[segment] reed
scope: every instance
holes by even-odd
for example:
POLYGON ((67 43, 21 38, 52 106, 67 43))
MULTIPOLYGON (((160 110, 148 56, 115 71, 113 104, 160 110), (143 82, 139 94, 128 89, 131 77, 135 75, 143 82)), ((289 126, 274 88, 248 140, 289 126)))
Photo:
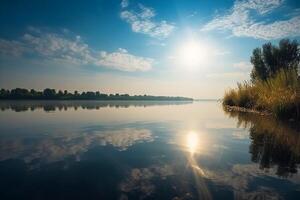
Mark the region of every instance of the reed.
POLYGON ((284 69, 278 71, 275 75, 263 81, 250 82, 238 83, 237 88, 228 90, 225 94, 223 100, 223 105, 233 106, 237 106, 262 111, 267 111, 273 113, 276 117, 281 118, 293 118, 300 119, 300 82, 299 77, 295 69, 283 70, 284 69))

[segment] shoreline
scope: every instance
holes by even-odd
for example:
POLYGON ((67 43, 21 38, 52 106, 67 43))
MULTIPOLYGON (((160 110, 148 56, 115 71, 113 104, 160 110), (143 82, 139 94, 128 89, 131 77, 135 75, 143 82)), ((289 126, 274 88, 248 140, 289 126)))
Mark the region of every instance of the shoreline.
POLYGON ((196 100, 193 99, 159 99, 139 99, 141 100, 135 99, 0 99, 0 103, 2 101, 163 101, 187 101, 191 102, 196 100))
POLYGON ((226 111, 232 112, 236 112, 251 113, 257 114, 263 116, 272 116, 274 115, 270 112, 264 111, 259 111, 254 109, 250 109, 242 107, 236 106, 223 105, 224 109, 226 109, 226 111))

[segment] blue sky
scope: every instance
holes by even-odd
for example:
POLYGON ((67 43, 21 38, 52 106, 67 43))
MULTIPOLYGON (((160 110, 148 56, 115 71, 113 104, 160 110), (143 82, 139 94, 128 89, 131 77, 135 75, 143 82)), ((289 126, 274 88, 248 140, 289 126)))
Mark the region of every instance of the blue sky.
POLYGON ((187 96, 197 98, 220 98, 226 89, 234 86, 236 82, 248 79, 251 69, 250 58, 252 50, 267 42, 277 43, 282 38, 300 39, 300 2, 287 0, 202 1, 196 0, 170 0, 166 1, 144 0, 126 0, 54 1, 40 1, 36 0, 20 1, 1 1, 0 12, 0 86, 6 88, 22 87, 40 89, 47 87, 59 89, 78 90, 97 90, 108 93, 120 93, 187 96))

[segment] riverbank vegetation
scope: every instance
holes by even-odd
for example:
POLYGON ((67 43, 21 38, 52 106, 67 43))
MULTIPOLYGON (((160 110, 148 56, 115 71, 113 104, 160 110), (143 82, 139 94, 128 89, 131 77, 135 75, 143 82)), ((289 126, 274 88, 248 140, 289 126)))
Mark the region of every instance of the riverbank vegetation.
POLYGON ((253 52, 251 60, 253 67, 251 74, 251 80, 242 83, 238 83, 237 88, 226 91, 223 100, 223 106, 236 106, 254 110, 266 112, 274 114, 278 118, 288 119, 292 118, 296 119, 300 119, 300 89, 299 66, 300 57, 299 44, 297 41, 292 41, 285 39, 280 41, 278 46, 275 46, 270 43, 265 44, 260 48, 256 48, 253 52))
POLYGON ((134 95, 132 96, 128 94, 110 94, 100 93, 99 91, 95 92, 90 91, 86 92, 79 93, 78 91, 74 91, 74 93, 68 92, 67 90, 61 91, 56 92, 56 90, 47 88, 42 91, 37 91, 33 89, 30 90, 22 88, 18 88, 10 90, 0 89, 0 100, 132 100, 155 101, 192 101, 192 98, 180 97, 162 96, 140 95, 134 95))

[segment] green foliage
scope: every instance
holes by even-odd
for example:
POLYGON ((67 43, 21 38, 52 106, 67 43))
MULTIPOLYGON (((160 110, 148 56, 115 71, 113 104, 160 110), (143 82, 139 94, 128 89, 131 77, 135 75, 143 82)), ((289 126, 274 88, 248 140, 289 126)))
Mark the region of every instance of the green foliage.
POLYGON ((280 41, 278 46, 272 45, 271 43, 267 43, 262 46, 262 48, 258 48, 254 49, 251 58, 251 62, 253 65, 253 69, 251 73, 251 79, 253 82, 261 80, 265 81, 267 79, 275 75, 279 70, 283 69, 287 70, 288 69, 297 69, 300 61, 300 52, 299 47, 298 49, 299 44, 296 40, 292 41, 288 39, 284 39, 280 41))
POLYGON ((263 60, 263 57, 262 52, 260 48, 256 48, 255 50, 254 48, 253 54, 251 58, 251 62, 253 65, 254 66, 252 71, 251 74, 251 78, 253 82, 256 80, 266 80, 268 71, 263 60))

